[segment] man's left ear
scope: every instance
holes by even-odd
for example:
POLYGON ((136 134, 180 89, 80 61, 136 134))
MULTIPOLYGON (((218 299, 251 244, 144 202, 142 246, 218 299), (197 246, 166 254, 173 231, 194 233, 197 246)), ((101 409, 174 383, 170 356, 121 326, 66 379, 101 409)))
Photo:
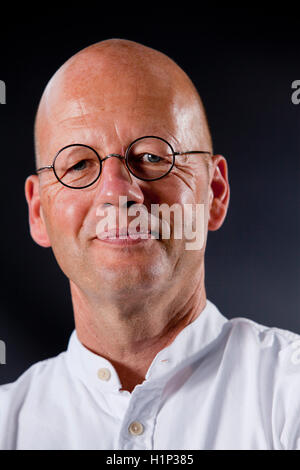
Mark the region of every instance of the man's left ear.
POLYGON ((213 162, 210 171, 210 179, 211 177, 210 186, 209 213, 208 230, 213 231, 218 230, 224 222, 229 204, 230 192, 228 177, 228 171, 226 159, 221 155, 214 155, 212 158, 213 162))

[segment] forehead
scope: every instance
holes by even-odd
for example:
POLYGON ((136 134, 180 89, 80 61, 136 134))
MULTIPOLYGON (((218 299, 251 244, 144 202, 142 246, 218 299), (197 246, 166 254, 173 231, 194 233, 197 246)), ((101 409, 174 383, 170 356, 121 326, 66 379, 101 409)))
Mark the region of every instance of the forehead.
POLYGON ((195 133, 199 133, 199 122, 202 118, 199 105, 185 81, 185 77, 156 66, 136 64, 118 64, 113 61, 98 64, 91 68, 90 61, 69 68, 53 77, 48 86, 42 100, 38 115, 38 131, 39 147, 41 156, 57 151, 63 146, 71 143, 78 142, 94 145, 97 143, 111 146, 113 142, 126 146, 133 140, 143 135, 156 135, 169 139, 175 144, 179 142, 188 145, 188 141, 195 133))

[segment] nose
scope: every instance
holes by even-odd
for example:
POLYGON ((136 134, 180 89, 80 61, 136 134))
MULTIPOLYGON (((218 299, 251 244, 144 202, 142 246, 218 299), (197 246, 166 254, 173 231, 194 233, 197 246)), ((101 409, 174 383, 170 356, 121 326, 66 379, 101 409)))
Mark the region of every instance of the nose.
POLYGON ((143 204, 144 200, 144 195, 138 183, 128 170, 125 163, 125 158, 118 154, 111 154, 102 159, 102 169, 98 186, 97 203, 101 205, 113 205, 118 207, 119 203, 119 196, 127 196, 127 203, 128 207, 133 204, 143 204))

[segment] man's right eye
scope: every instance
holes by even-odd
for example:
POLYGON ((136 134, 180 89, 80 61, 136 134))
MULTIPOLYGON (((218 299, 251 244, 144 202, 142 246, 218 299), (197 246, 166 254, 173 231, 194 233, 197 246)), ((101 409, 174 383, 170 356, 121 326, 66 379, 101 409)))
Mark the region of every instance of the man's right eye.
POLYGON ((81 160, 81 161, 77 163, 71 167, 70 166, 69 171, 81 171, 85 169, 86 167, 86 160, 81 160))

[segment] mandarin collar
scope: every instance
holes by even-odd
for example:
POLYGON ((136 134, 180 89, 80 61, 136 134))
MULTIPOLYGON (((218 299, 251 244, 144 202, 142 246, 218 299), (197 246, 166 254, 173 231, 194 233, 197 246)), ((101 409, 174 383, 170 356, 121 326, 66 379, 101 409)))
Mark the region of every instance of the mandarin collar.
MULTIPOLYGON (((183 329, 176 337, 173 342, 158 353, 153 360, 148 370, 143 384, 137 386, 135 389, 142 386, 155 387, 163 387, 168 380, 182 368, 198 359, 205 352, 205 348, 219 336, 224 326, 228 321, 213 303, 207 300, 205 307, 197 318, 183 329)), ((88 388, 99 389, 105 393, 119 393, 122 386, 117 372, 111 362, 101 356, 94 353, 87 349, 79 340, 75 329, 71 334, 66 353, 66 359, 71 374, 77 376, 88 388)))

